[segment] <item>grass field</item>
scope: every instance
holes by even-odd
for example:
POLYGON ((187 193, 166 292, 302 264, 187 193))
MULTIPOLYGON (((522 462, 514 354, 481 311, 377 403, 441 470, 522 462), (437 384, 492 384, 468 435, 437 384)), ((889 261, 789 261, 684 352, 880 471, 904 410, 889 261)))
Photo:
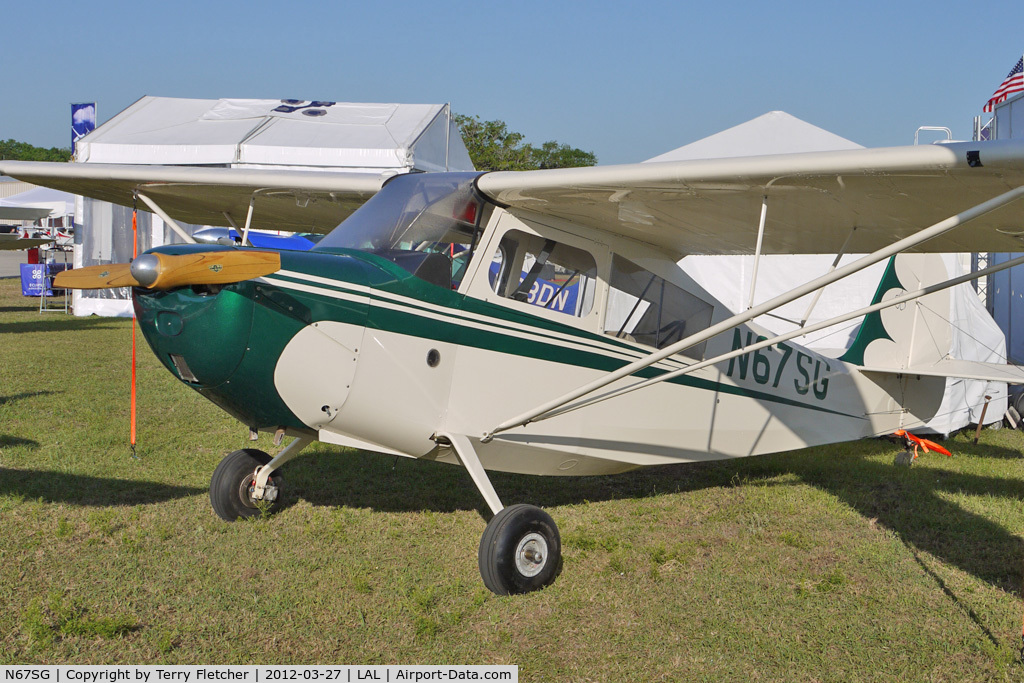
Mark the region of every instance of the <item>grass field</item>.
MULTIPOLYGON (((565 570, 552 588, 526 596, 499 598, 485 591, 475 563, 486 510, 468 476, 457 467, 383 457, 317 445, 282 471, 288 489, 285 507, 264 519, 227 524, 212 516, 205 487, 221 456, 246 444, 247 430, 169 376, 146 348, 140 351, 138 457, 127 446, 131 322, 37 313, 35 300, 21 298, 14 279, 0 284, 0 663, 157 663, 518 664, 523 681, 873 681, 1024 680, 1016 652, 1020 646, 1024 469, 1020 432, 986 430, 978 447, 964 434, 949 441, 954 458, 926 454, 911 468, 893 468, 894 444, 876 440, 726 463, 653 469, 613 477, 548 479, 496 474, 493 482, 505 502, 530 502, 546 507, 561 527, 565 570)), ((268 436, 258 446, 273 452, 268 436)))

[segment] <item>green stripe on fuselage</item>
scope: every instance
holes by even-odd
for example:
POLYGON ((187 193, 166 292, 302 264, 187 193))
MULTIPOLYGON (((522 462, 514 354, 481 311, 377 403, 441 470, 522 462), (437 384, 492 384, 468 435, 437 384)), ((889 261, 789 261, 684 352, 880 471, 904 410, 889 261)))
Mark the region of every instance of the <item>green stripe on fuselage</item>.
MULTIPOLYGON (((385 271, 388 275, 360 291, 322 271, 308 274, 331 279, 332 285, 279 273, 266 279, 287 289, 289 283, 320 288, 324 293, 310 293, 306 295, 332 298, 331 293, 346 296, 369 296, 371 303, 366 325, 372 329, 469 346, 490 351, 589 368, 605 372, 617 370, 630 361, 608 355, 617 352, 640 358, 643 352, 618 339, 586 331, 518 310, 466 296, 426 282, 407 273, 385 259, 359 252, 346 252, 345 257, 366 261, 385 271), (588 347, 592 350, 572 348, 557 335, 570 336, 574 344, 588 347), (529 328, 531 335, 542 339, 529 339, 516 324, 529 328), (488 329, 477 329, 482 324, 488 329)), ((675 384, 859 419, 864 416, 854 415, 755 389, 684 375, 666 381, 675 384)), ((651 367, 634 374, 640 378, 654 378, 671 370, 651 367)), ((308 272, 299 259, 287 264, 287 270, 308 272)), ((348 322, 345 318, 331 317, 328 319, 348 322)))

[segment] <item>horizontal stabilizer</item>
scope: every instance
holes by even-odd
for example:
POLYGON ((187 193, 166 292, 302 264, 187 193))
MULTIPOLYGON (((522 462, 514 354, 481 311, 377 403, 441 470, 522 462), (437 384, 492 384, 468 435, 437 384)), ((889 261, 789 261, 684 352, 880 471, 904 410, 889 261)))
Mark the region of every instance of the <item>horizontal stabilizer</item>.
POLYGON ((862 373, 895 374, 960 378, 967 379, 998 382, 1005 382, 1011 384, 1024 384, 1024 366, 963 360, 943 359, 934 363, 904 368, 870 367, 859 368, 862 373))

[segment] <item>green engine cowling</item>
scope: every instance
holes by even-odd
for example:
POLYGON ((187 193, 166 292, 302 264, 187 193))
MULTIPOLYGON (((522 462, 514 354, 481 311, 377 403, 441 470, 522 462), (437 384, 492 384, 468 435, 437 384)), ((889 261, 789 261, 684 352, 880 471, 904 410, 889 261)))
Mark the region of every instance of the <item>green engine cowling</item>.
MULTIPOLYGON (((285 346, 301 329, 317 321, 332 320, 364 324, 367 307, 326 297, 285 290, 274 285, 272 280, 248 280, 224 286, 181 287, 165 291, 133 290, 134 307, 141 331, 159 360, 176 377, 248 426, 269 430, 282 427, 295 431, 310 431, 283 402, 274 384, 274 370, 285 346)), ((368 270, 377 270, 360 259, 337 254, 282 252, 282 271, 324 276, 362 286, 370 280, 368 270)), ((180 245, 152 250, 172 254, 228 248, 208 245, 180 245)))

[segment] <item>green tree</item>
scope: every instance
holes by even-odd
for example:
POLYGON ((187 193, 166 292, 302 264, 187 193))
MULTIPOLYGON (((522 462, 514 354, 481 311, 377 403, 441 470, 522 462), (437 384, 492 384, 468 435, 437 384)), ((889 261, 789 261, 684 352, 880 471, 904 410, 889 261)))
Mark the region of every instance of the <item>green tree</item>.
POLYGON ((572 148, 565 144, 559 144, 554 141, 545 142, 540 148, 531 148, 531 159, 537 169, 581 167, 596 165, 597 159, 593 152, 585 152, 577 148, 572 148))
POLYGON ((44 161, 65 162, 71 159, 71 148, 43 148, 10 139, 0 141, 0 159, 34 161, 44 161))
POLYGON ((595 154, 552 141, 546 142, 539 148, 523 142, 524 136, 520 133, 509 131, 506 123, 500 120, 481 121, 479 117, 456 114, 454 118, 461 130, 464 142, 475 167, 479 170, 495 171, 506 170, 533 170, 545 168, 560 168, 595 165, 597 161, 595 154))

